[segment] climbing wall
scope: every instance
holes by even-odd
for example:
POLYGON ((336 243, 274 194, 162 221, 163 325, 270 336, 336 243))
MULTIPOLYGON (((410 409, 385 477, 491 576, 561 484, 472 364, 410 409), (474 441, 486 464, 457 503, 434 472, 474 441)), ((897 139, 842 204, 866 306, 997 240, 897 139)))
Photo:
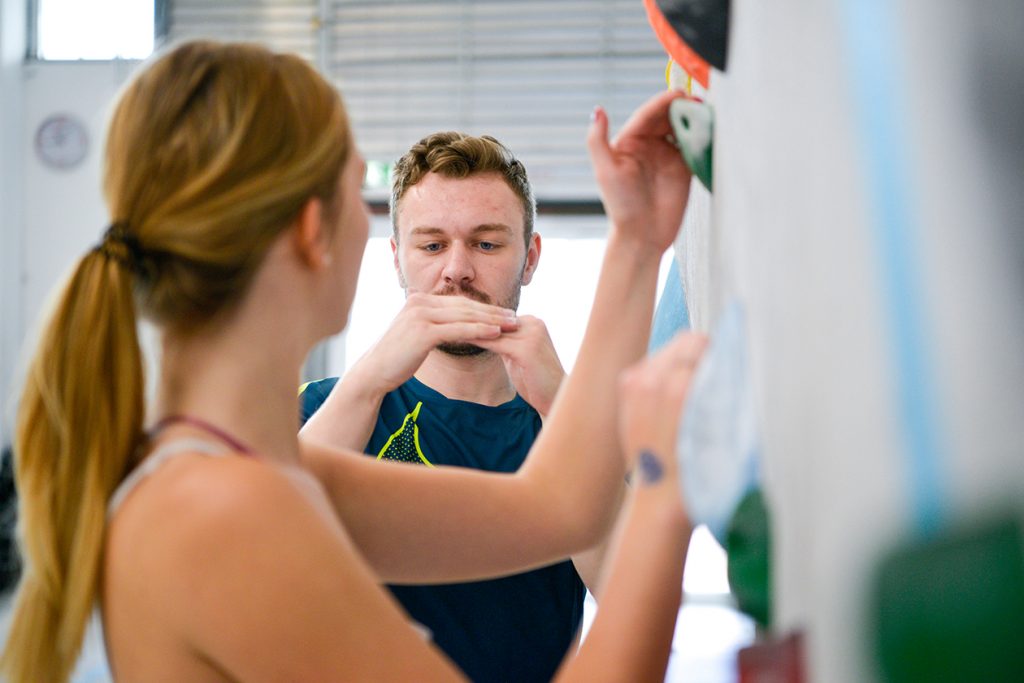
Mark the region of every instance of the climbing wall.
POLYGON ((708 98, 715 110, 714 194, 696 196, 703 218, 691 219, 677 245, 692 323, 709 332, 733 302, 742 307, 761 448, 763 485, 772 514, 773 633, 803 632, 808 679, 833 682, 878 680, 875 597, 878 568, 896 547, 936 537, 1002 510, 1019 517, 1024 496, 1024 200, 1024 52, 1024 6, 1014 0, 963 3, 952 0, 732 0, 727 71, 712 72, 708 98))

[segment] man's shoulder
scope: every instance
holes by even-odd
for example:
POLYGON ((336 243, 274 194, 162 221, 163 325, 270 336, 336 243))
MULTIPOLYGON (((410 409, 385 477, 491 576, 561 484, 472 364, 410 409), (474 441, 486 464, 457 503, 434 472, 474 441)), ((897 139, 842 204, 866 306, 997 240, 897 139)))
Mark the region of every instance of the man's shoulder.
POLYGON ((339 380, 339 377, 330 377, 308 382, 300 386, 298 393, 300 408, 300 417, 303 424, 319 409, 339 380))
MULTIPOLYGON (((300 419, 300 425, 304 425, 323 404, 339 381, 340 377, 330 377, 307 382, 300 386, 298 392, 300 419)), ((410 397, 416 397, 407 386, 411 383, 407 382, 397 388, 390 391, 384 396, 380 410, 384 411, 390 407, 392 403, 408 393, 410 397)))

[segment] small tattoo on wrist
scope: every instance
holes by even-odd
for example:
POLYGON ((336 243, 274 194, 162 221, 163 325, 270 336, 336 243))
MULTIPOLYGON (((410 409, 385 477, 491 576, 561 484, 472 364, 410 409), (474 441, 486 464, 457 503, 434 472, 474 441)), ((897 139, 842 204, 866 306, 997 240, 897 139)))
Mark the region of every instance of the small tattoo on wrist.
POLYGON ((654 452, 645 449, 640 452, 637 460, 636 469, 638 483, 642 486, 655 484, 663 478, 664 474, 664 468, 659 458, 654 452))

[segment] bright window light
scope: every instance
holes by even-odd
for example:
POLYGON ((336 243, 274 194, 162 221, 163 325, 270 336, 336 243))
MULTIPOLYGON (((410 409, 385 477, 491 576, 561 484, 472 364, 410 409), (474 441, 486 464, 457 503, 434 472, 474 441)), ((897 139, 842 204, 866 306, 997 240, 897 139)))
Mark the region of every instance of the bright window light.
POLYGON ((37 31, 37 57, 48 60, 79 60, 144 59, 152 53, 154 47, 155 17, 154 0, 92 0, 85 2, 78 0, 38 0, 37 31))

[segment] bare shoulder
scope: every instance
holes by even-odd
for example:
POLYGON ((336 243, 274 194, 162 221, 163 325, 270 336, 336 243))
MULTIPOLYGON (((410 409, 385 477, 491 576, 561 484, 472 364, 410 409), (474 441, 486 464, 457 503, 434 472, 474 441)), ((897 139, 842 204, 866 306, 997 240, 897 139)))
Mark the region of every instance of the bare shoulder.
MULTIPOLYGON (((350 607, 378 591, 372 576, 324 499, 316 480, 301 470, 243 458, 214 458, 186 455, 156 471, 127 498, 110 525, 105 561, 104 620, 114 661, 137 658, 181 663, 216 662, 217 668, 242 676, 283 666, 273 642, 287 642, 295 653, 313 644, 330 653, 330 647, 318 640, 347 626, 350 607), (273 616, 297 613, 304 618, 286 624, 273 616)), ((312 666, 318 659, 310 653, 305 665, 312 666)), ((286 666, 295 667, 298 662, 289 658, 286 666)))
POLYGON ((179 558, 198 557, 222 558, 227 550, 239 551, 251 544, 282 543, 295 536, 292 532, 297 528, 333 535, 339 540, 345 536, 340 525, 324 504, 322 491, 313 478, 298 467, 290 468, 255 459, 238 457, 210 457, 198 454, 183 456, 163 466, 140 484, 111 521, 109 543, 115 553, 122 536, 130 548, 135 562, 151 553, 160 566, 175 565, 179 558))

